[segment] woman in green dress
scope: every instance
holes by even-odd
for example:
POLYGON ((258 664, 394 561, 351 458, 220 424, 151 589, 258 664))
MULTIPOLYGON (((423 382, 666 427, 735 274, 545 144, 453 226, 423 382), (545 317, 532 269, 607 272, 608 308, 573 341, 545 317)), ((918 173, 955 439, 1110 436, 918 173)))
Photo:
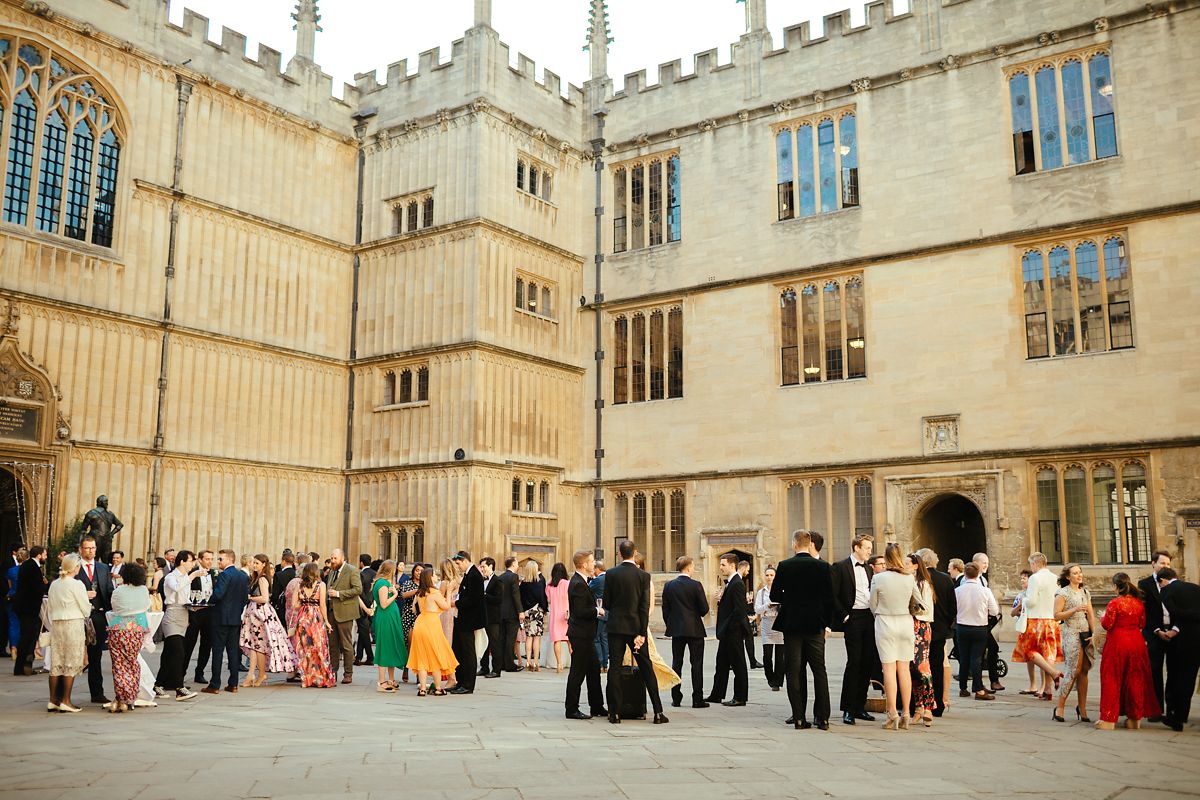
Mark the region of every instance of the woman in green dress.
POLYGON ((409 659, 403 633, 398 590, 394 584, 397 563, 393 560, 386 560, 381 564, 371 590, 374 596, 373 615, 372 619, 375 638, 375 664, 378 670, 378 692, 394 693, 398 687, 395 678, 395 669, 404 667, 409 659))

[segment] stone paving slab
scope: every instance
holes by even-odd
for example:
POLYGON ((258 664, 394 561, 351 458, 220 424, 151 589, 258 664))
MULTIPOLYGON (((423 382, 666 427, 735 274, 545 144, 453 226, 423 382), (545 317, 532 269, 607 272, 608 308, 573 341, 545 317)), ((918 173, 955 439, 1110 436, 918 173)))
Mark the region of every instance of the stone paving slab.
MULTIPOLYGON (((1159 725, 1140 731, 1099 731, 1084 723, 1053 723, 1046 703, 1015 695, 1015 683, 992 704, 954 698, 950 712, 931 727, 892 733, 870 723, 799 732, 782 723, 788 712, 785 694, 767 691, 760 672, 752 671, 751 702, 746 708, 667 709, 670 725, 565 721, 561 702, 566 676, 545 671, 480 681, 473 697, 417 698, 411 684, 394 696, 376 693, 372 671, 359 668, 354 685, 308 691, 275 679, 262 689, 199 698, 116 716, 90 705, 78 716, 45 713, 46 679, 0 676, 0 800, 252 800, 256 798, 394 800, 397 795, 460 800, 537 800, 568 796, 575 800, 683 800, 824 797, 960 800, 997 800, 1037 795, 1038 800, 1158 800, 1200 797, 1200 732, 1194 724, 1179 735, 1159 725)), ((829 642, 831 692, 836 702, 845 653, 839 641, 829 642)), ((76 703, 86 699, 86 682, 76 684, 76 703)))

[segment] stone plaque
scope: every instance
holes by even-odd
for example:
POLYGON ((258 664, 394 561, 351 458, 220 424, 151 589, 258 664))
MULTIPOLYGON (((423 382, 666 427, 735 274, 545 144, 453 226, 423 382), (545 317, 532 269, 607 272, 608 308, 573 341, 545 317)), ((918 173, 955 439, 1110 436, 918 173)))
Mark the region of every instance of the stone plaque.
POLYGON ((39 427, 39 409, 16 406, 0 406, 0 439, 16 440, 37 443, 39 427))

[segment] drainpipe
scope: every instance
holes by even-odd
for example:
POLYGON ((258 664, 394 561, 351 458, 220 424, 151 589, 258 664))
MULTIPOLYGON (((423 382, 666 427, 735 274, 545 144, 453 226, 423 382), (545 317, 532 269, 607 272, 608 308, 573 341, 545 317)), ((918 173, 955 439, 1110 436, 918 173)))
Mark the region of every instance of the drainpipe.
POLYGON ((366 121, 376 113, 374 109, 357 112, 354 117, 356 124, 355 133, 358 140, 355 232, 354 243, 356 247, 353 257, 352 302, 350 330, 347 409, 346 416, 346 434, 345 467, 347 473, 344 478, 342 549, 344 553, 348 550, 349 542, 351 499, 351 481, 348 471, 353 467, 353 436, 356 378, 353 363, 357 356, 357 325, 359 306, 359 294, 361 258, 357 248, 362 242, 364 206, 365 150, 366 121))
POLYGON ((161 325, 163 332, 161 344, 156 417, 156 430, 154 435, 147 551, 155 554, 161 520, 159 512, 162 475, 162 453, 165 441, 165 417, 169 367, 170 338, 179 210, 180 187, 183 164, 183 147, 186 113, 193 86, 177 74, 177 113, 173 177, 171 186, 173 195, 169 213, 169 236, 164 288, 164 305, 161 325))
POLYGON ((594 268, 595 278, 593 304, 594 320, 595 396, 594 402, 595 414, 595 480, 593 496, 594 516, 594 547, 598 553, 598 558, 603 555, 602 531, 603 491, 601 486, 604 452, 602 441, 602 429, 604 404, 603 393, 604 360, 602 311, 600 305, 604 299, 602 291, 602 266, 604 261, 602 228, 604 212, 602 201, 602 181, 604 166, 603 159, 605 110, 601 109, 594 113, 596 121, 596 136, 591 140, 595 177, 595 197, 594 268))

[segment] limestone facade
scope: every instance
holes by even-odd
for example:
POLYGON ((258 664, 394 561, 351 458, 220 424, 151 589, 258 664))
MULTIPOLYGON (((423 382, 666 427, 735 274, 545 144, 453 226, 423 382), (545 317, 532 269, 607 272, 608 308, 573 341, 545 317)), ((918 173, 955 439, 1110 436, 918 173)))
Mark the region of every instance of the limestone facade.
MULTIPOLYGON (((174 27, 161 0, 2 1, 0 37, 51 52, 91 79, 116 114, 121 156, 110 247, 7 219, 0 223, 0 299, 8 313, 0 370, 35 382, 38 401, 6 389, 5 407, 35 409, 39 431, 0 430, 0 465, 19 476, 28 539, 43 539, 105 492, 127 528, 118 544, 131 553, 232 544, 239 551, 276 553, 285 546, 441 559, 458 548, 565 561, 578 546, 612 549, 619 536, 638 538, 661 582, 679 553, 699 556, 704 580, 715 580, 715 555, 734 548, 761 568, 787 554, 787 532, 804 524, 827 535, 827 555, 843 558, 856 531, 953 556, 988 549, 996 587, 1013 590, 1026 553, 1039 548, 1085 563, 1094 581, 1160 547, 1176 553, 1195 576, 1200 512, 1200 329, 1191 310, 1200 294, 1193 258, 1200 236, 1193 166, 1200 161, 1200 94, 1184 79, 1200 66, 1200 1, 1021 3, 1021 12, 976 0, 914 0, 908 13, 872 2, 864 27, 833 14, 819 39, 798 24, 776 45, 765 27, 766 2, 752 2, 730 65, 702 52, 686 76, 679 61, 627 77, 619 93, 606 73, 604 3, 592 2, 591 81, 568 87, 521 55, 514 69, 484 4, 445 62, 437 49, 348 86, 339 101, 311 55, 311 4, 300 4, 298 56, 285 66, 269 47, 246 59, 243 36, 227 29, 209 42, 206 20, 190 12, 174 27), (1037 113, 1078 114, 1065 73, 1101 53, 1111 66, 1103 95, 1113 107, 1115 155, 1097 159, 1102 131, 1089 119, 1085 162, 1055 168, 1036 134, 1037 170, 1015 175, 1011 76, 1050 67, 1058 103, 1037 113), (1048 313, 1051 349, 1078 335, 1077 353, 1030 358, 1028 252, 1052 259, 1082 243, 1048 313), (1130 323, 1113 313, 1084 340, 1091 309, 1078 280, 1089 242, 1123 258, 1130 323), (815 198, 838 198, 805 214, 804 136, 816 133, 815 198), (780 212, 781 169, 796 177, 790 219, 780 212)), ((1080 135, 1064 121, 1063 164, 1080 135)))

